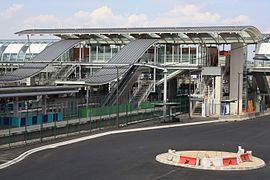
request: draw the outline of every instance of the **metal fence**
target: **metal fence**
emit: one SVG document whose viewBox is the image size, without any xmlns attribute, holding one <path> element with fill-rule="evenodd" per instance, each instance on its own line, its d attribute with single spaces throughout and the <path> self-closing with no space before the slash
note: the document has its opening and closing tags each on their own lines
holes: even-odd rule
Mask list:
<svg viewBox="0 0 270 180">
<path fill-rule="evenodd" d="M 138 107 L 134 107 L 129 103 L 104 107 L 98 107 L 91 103 L 88 108 L 85 103 L 81 100 L 74 99 L 55 104 L 48 104 L 46 110 L 46 114 L 42 114 L 40 103 L 33 104 L 31 108 L 21 108 L 19 115 L 15 116 L 12 111 L 9 111 L 1 114 L 0 121 L 0 143 L 1 147 L 6 147 L 10 148 L 14 146 L 22 145 L 26 145 L 30 143 L 47 141 L 48 140 L 53 140 L 61 137 L 88 132 L 88 133 L 97 132 L 97 130 L 101 130 L 113 128 L 119 128 L 127 126 L 131 124 L 137 123 L 150 120 L 156 120 L 163 116 L 163 112 L 162 108 L 153 106 L 157 102 L 142 102 Z M 188 103 L 185 101 L 181 101 L 179 105 L 173 109 L 173 113 L 184 113 L 188 112 Z"/>
</svg>

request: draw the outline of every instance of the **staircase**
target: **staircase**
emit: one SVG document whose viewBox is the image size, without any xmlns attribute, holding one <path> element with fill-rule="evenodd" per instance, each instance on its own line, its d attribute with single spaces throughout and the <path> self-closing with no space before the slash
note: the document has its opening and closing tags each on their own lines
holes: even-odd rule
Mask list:
<svg viewBox="0 0 270 180">
<path fill-rule="evenodd" d="M 68 65 L 66 66 L 62 66 L 59 68 L 58 69 L 51 77 L 51 78 L 53 81 L 54 82 L 56 81 L 54 80 L 59 80 L 63 81 L 68 80 L 69 76 L 73 73 L 78 66 L 79 65 Z"/>
<path fill-rule="evenodd" d="M 203 83 L 199 84 L 199 88 L 195 90 L 195 93 L 190 96 L 194 98 L 194 99 L 196 98 L 199 100 L 194 101 L 195 103 L 192 108 L 192 114 L 195 115 L 202 115 L 202 106 L 205 100 L 206 100 L 205 97 L 210 100 L 212 99 L 213 101 L 213 88 L 212 88 L 209 86 L 208 86 L 210 78 L 206 78 L 205 83 Z M 206 107 L 209 108 L 211 108 L 210 107 Z M 207 105 L 209 106 L 209 104 Z M 208 112 L 210 112 L 209 110 Z"/>
<path fill-rule="evenodd" d="M 266 77 L 267 76 L 263 74 L 265 73 L 254 73 L 254 76 L 255 78 L 260 91 L 260 93 L 267 94 L 269 94 L 270 92 L 268 82 Z"/>
<path fill-rule="evenodd" d="M 148 96 L 150 93 L 153 86 L 153 81 L 149 80 L 144 80 L 143 82 L 142 80 L 139 86 L 134 92 L 132 97 L 130 101 L 131 103 L 137 106 L 138 105 L 143 101 L 145 101 Z"/>
<path fill-rule="evenodd" d="M 191 114 L 196 115 L 197 115 L 201 116 L 202 114 L 202 103 L 204 102 L 200 101 L 196 101 L 195 105 L 193 107 L 193 113 Z"/>
<path fill-rule="evenodd" d="M 123 75 L 123 78 L 119 80 L 119 86 L 118 84 L 119 94 L 119 103 L 124 102 L 128 102 L 128 96 L 129 90 L 137 80 L 139 76 L 141 73 L 141 69 L 137 66 L 133 66 L 127 73 Z M 115 83 L 111 84 L 111 89 L 109 93 L 105 98 L 105 99 L 102 104 L 104 105 L 102 106 L 112 105 L 117 103 L 117 82 L 113 82 Z"/>
</svg>

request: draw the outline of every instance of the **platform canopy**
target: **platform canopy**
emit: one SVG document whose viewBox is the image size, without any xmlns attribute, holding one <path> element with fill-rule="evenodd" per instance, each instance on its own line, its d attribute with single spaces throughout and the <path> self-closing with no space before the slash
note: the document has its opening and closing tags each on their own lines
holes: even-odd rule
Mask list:
<svg viewBox="0 0 270 180">
<path fill-rule="evenodd" d="M 254 44 L 263 39 L 263 35 L 261 33 L 256 27 L 252 26 L 207 26 L 203 27 L 153 27 L 131 28 L 81 28 L 59 29 L 31 29 L 20 31 L 14 34 L 21 35 L 54 35 L 64 39 L 86 39 L 93 40 L 99 43 L 122 43 L 128 42 L 132 40 L 139 39 L 149 39 L 151 38 L 160 40 L 160 43 L 168 43 L 191 44 L 228 44 L 236 42 L 241 42 L 249 44 Z"/>
</svg>

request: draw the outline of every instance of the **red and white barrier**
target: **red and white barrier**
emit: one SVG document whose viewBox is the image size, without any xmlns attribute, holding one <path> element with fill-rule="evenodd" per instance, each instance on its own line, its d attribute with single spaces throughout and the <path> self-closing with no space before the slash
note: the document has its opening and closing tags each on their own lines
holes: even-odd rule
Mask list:
<svg viewBox="0 0 270 180">
<path fill-rule="evenodd" d="M 209 157 L 209 155 L 205 154 L 202 155 L 202 157 L 196 157 L 188 155 L 182 152 L 177 152 L 174 150 L 169 149 L 168 152 L 167 160 L 173 163 L 184 165 L 197 166 L 201 166 L 205 168 L 215 167 L 219 168 L 222 167 L 239 165 L 241 163 L 245 162 L 252 161 L 252 151 L 249 151 L 245 152 L 245 150 L 240 146 L 238 147 L 238 151 L 234 156 L 232 152 L 231 154 L 233 155 L 221 156 L 223 155 L 213 157 Z"/>
</svg>

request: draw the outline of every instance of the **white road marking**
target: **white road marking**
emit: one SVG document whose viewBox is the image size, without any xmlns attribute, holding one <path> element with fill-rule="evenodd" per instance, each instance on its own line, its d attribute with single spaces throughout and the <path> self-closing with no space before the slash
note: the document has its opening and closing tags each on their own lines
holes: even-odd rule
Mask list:
<svg viewBox="0 0 270 180">
<path fill-rule="evenodd" d="M 28 156 L 32 154 L 43 150 L 56 148 L 58 147 L 67 145 L 79 142 L 97 138 L 109 135 L 125 133 L 152 130 L 170 128 L 186 126 L 189 126 L 205 124 L 223 122 L 227 121 L 225 120 L 212 120 L 210 121 L 206 121 L 189 123 L 181 124 L 176 124 L 161 126 L 150 127 L 140 128 L 131 129 L 123 130 L 118 130 L 110 131 L 93 135 L 91 135 L 79 138 L 66 141 L 52 144 L 43 146 L 29 150 L 23 153 L 17 157 L 7 162 L 0 165 L 0 169 L 3 169 L 15 164 L 21 161 L 27 157 Z"/>
</svg>

